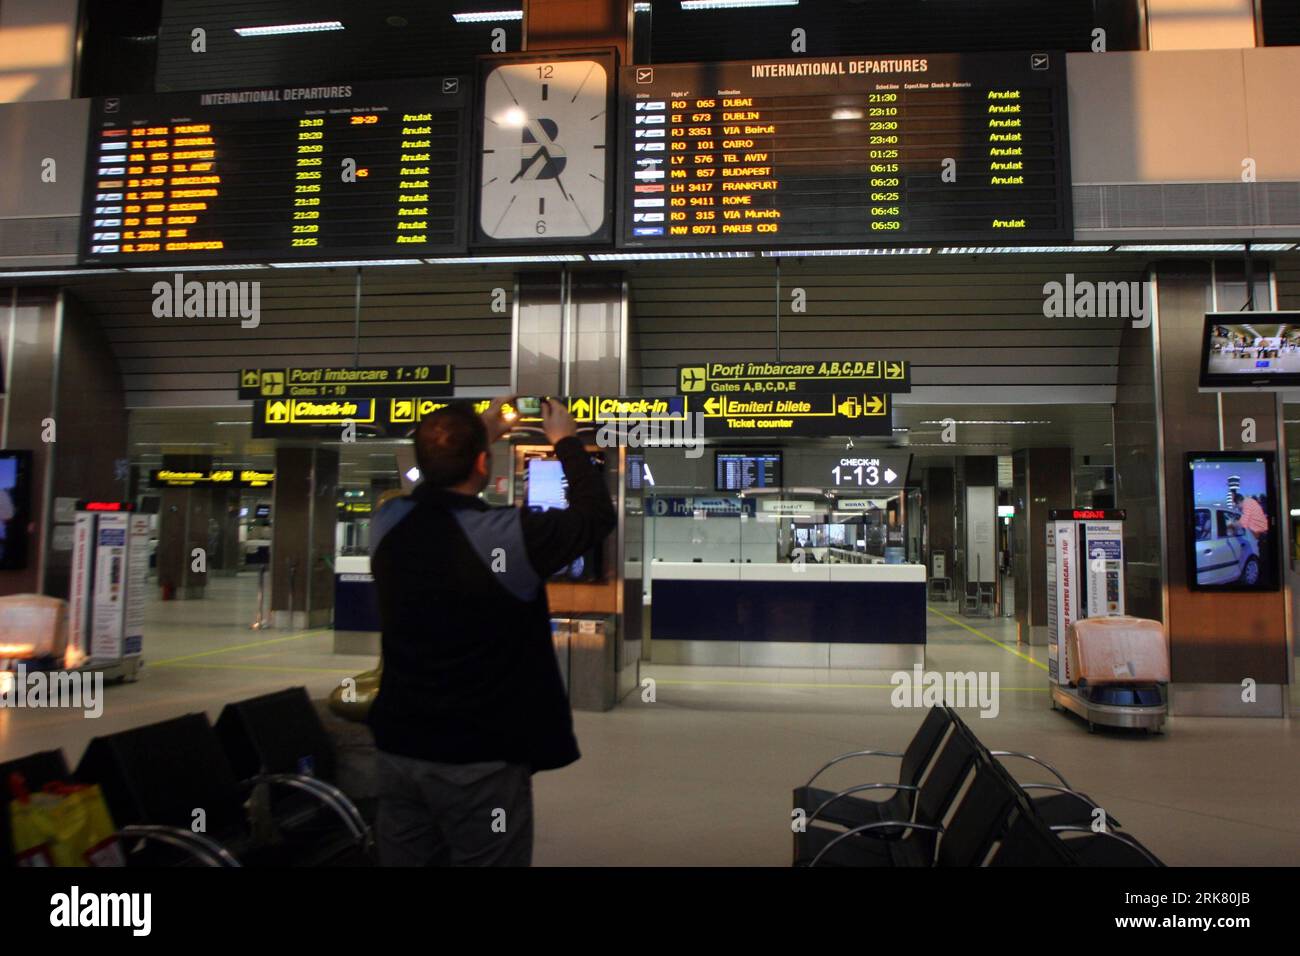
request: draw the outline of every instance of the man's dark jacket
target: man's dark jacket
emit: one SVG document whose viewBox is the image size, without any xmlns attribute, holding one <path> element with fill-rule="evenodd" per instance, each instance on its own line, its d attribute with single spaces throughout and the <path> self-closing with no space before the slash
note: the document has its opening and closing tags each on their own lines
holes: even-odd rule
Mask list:
<svg viewBox="0 0 1300 956">
<path fill-rule="evenodd" d="M 552 644 L 545 579 L 583 555 L 614 528 L 617 518 L 603 481 L 578 438 L 569 437 L 554 446 L 568 482 L 568 509 L 534 513 L 511 507 L 491 508 L 478 498 L 420 485 L 411 495 L 384 505 L 372 523 L 371 563 L 382 621 L 383 675 L 369 718 L 377 746 L 382 751 L 430 761 L 459 764 L 493 761 L 527 764 L 535 771 L 565 766 L 579 758 L 571 714 Z"/>
</svg>

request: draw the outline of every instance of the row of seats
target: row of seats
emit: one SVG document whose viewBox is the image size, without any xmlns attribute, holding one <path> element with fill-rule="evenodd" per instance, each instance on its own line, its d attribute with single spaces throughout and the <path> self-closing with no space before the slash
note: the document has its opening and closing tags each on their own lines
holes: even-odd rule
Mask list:
<svg viewBox="0 0 1300 956">
<path fill-rule="evenodd" d="M 226 705 L 214 727 L 201 712 L 92 739 L 73 773 L 61 750 L 46 751 L 0 765 L 0 801 L 8 801 L 10 775 L 19 774 L 31 792 L 58 781 L 100 785 L 130 866 L 304 866 L 373 864 L 373 839 L 366 817 L 334 783 L 337 762 L 334 747 L 305 688 L 297 687 Z M 0 860 L 13 864 L 7 803 L 0 803 L 4 825 Z"/>
<path fill-rule="evenodd" d="M 987 750 L 953 708 L 938 705 L 930 710 L 906 751 L 860 750 L 836 756 L 793 792 L 795 826 L 793 860 L 794 866 L 922 867 L 939 866 L 1163 866 L 1159 859 L 1081 792 L 1074 790 L 1059 772 L 1035 756 L 1016 752 Z M 814 785 L 825 770 L 842 762 L 870 758 L 898 758 L 898 781 L 862 783 L 836 791 Z M 1019 783 L 1001 762 L 1008 758 L 1024 759 L 1049 772 L 1056 779 L 1051 783 Z M 889 793 L 885 799 L 869 799 L 871 792 Z"/>
</svg>

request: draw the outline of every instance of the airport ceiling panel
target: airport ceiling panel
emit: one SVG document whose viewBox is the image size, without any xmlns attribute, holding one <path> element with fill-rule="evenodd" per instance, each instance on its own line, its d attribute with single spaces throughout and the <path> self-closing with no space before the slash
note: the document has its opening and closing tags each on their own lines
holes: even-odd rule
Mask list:
<svg viewBox="0 0 1300 956">
<path fill-rule="evenodd" d="M 776 357 L 778 300 L 780 304 L 780 357 L 785 360 L 858 358 L 867 351 L 911 362 L 913 390 L 906 403 L 924 403 L 933 398 L 969 403 L 1113 401 L 1122 316 L 1080 315 L 1066 303 L 1055 315 L 1043 288 L 1052 282 L 1061 283 L 1061 294 L 1084 283 L 1123 282 L 1130 294 L 1140 294 L 1141 265 L 1130 261 L 989 259 L 957 257 L 923 261 L 853 259 L 782 261 L 779 289 L 771 260 L 644 264 L 629 276 L 634 318 L 633 350 L 647 390 L 673 387 L 674 368 L 707 353 L 710 361 L 768 361 Z"/>
<path fill-rule="evenodd" d="M 455 5 L 417 0 L 386 0 L 381 4 L 365 4 L 340 0 L 314 0 L 310 4 L 288 0 L 164 0 L 159 31 L 157 58 L 157 90 L 229 89 L 288 84 L 305 85 L 373 79 L 391 79 L 472 72 L 476 56 L 491 52 L 492 30 L 505 29 L 507 49 L 520 50 L 523 20 L 456 20 L 452 14 L 508 10 L 510 5 L 481 0 L 466 0 Z M 249 32 L 250 28 L 304 23 L 337 24 L 336 28 L 278 35 Z M 206 51 L 200 55 L 191 51 L 193 29 L 206 30 Z"/>
<path fill-rule="evenodd" d="M 236 273 L 186 272 L 182 281 L 231 281 L 259 283 L 242 290 L 244 304 L 258 303 L 256 325 L 240 317 L 204 318 L 156 314 L 156 283 L 175 284 L 174 273 L 130 273 L 72 283 L 71 292 L 101 323 L 122 371 L 129 407 L 228 405 L 236 401 L 237 375 L 241 368 L 350 365 L 354 360 L 356 284 L 354 269 L 286 269 Z M 500 269 L 366 269 L 361 292 L 360 365 L 386 366 L 428 362 L 454 364 L 458 388 L 504 389 L 509 382 L 511 313 L 492 311 L 494 288 L 513 296 L 513 274 Z"/>
</svg>

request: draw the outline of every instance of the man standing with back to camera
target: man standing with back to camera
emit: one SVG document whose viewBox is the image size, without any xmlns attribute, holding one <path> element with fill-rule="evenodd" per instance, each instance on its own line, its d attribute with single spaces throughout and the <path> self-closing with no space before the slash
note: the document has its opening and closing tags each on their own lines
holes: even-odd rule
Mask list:
<svg viewBox="0 0 1300 956">
<path fill-rule="evenodd" d="M 384 670 L 369 719 L 377 746 L 379 802 L 377 836 L 381 864 L 393 866 L 462 865 L 530 865 L 533 843 L 531 773 L 565 766 L 580 759 L 571 714 L 553 648 L 544 581 L 607 537 L 618 520 L 600 474 L 590 461 L 568 409 L 558 401 L 542 402 L 542 423 L 566 477 L 568 509 L 534 513 L 511 507 L 491 508 L 478 497 L 491 478 L 491 445 L 510 429 L 498 398 L 481 417 L 465 405 L 449 405 L 426 416 L 415 431 L 415 452 L 423 482 L 410 495 L 387 504 L 372 520 L 372 568 L 381 613 Z"/>
</svg>

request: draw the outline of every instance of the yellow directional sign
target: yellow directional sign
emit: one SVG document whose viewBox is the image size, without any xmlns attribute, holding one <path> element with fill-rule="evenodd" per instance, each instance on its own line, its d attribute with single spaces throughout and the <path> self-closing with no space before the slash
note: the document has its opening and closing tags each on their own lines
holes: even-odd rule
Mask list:
<svg viewBox="0 0 1300 956">
<path fill-rule="evenodd" d="M 269 424 L 285 424 L 289 423 L 291 416 L 290 409 L 288 401 L 276 401 L 266 403 L 265 416 L 265 421 Z"/>
<path fill-rule="evenodd" d="M 794 435 L 829 435 L 838 434 L 859 435 L 890 434 L 892 421 L 888 393 L 825 394 L 813 393 L 790 396 L 771 395 L 742 397 L 711 396 L 702 403 L 707 435 L 783 434 Z"/>
<path fill-rule="evenodd" d="M 260 370 L 243 370 L 241 377 L 241 389 L 259 389 L 260 385 Z"/>
<path fill-rule="evenodd" d="M 391 399 L 389 417 L 391 422 L 398 423 L 412 423 L 416 421 L 416 399 Z"/>
<path fill-rule="evenodd" d="M 683 420 L 687 414 L 686 400 L 674 396 L 653 398 L 594 397 L 595 420 L 601 422 L 662 421 Z"/>
<path fill-rule="evenodd" d="M 260 394 L 264 397 L 276 397 L 284 394 L 285 372 L 276 370 L 262 370 L 260 380 Z"/>
<path fill-rule="evenodd" d="M 714 362 L 679 366 L 677 386 L 679 394 L 726 395 L 730 396 L 817 393 L 845 393 L 872 389 L 885 392 L 910 392 L 910 378 L 908 362 L 901 360 L 862 359 L 858 360 L 746 362 Z"/>
<path fill-rule="evenodd" d="M 581 422 L 589 422 L 593 421 L 593 405 L 590 399 L 585 397 L 579 397 L 570 401 L 569 405 L 569 409 L 576 421 Z"/>
<path fill-rule="evenodd" d="M 679 369 L 679 391 L 684 394 L 697 393 L 704 390 L 707 379 L 707 369 L 703 366 L 687 366 Z"/>
<path fill-rule="evenodd" d="M 325 401 L 290 399 L 283 403 L 289 405 L 289 421 L 293 424 L 343 424 L 349 422 L 360 424 L 375 422 L 377 399 L 368 399 Z"/>
</svg>

